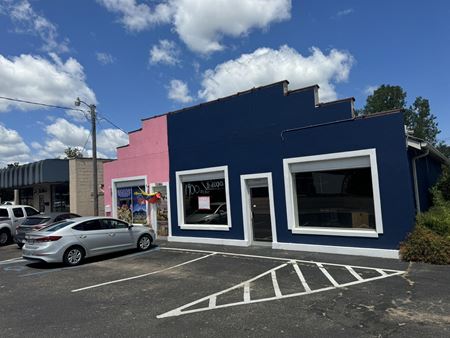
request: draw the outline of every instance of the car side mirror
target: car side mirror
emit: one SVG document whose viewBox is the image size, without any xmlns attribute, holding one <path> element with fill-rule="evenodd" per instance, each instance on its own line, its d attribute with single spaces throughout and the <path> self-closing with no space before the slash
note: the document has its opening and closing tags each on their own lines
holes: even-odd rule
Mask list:
<svg viewBox="0 0 450 338">
<path fill-rule="evenodd" d="M 128 224 L 128 229 L 129 229 L 133 228 L 133 224 Z"/>
</svg>

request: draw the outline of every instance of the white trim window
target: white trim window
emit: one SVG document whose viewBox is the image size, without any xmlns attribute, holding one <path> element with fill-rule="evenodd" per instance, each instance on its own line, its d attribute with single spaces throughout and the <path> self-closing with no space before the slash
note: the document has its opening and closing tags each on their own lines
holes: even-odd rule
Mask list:
<svg viewBox="0 0 450 338">
<path fill-rule="evenodd" d="M 176 172 L 177 207 L 178 215 L 178 224 L 181 229 L 192 230 L 223 230 L 227 231 L 231 226 L 231 217 L 228 178 L 228 166 L 215 167 L 183 171 Z"/>
<path fill-rule="evenodd" d="M 286 205 L 288 220 L 288 228 L 295 234 L 330 235 L 341 236 L 376 237 L 383 232 L 382 217 L 376 155 L 376 149 L 361 150 L 285 159 L 283 161 L 286 198 Z"/>
</svg>

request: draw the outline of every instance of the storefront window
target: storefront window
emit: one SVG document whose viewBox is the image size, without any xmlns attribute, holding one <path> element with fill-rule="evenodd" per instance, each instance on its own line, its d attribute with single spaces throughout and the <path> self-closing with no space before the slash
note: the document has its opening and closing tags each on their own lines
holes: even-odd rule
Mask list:
<svg viewBox="0 0 450 338">
<path fill-rule="evenodd" d="M 227 225 L 227 209 L 226 200 L 225 179 L 217 179 L 215 180 L 207 180 L 188 182 L 183 183 L 183 194 L 185 223 L 187 224 L 208 224 Z"/>
<path fill-rule="evenodd" d="M 55 185 L 51 187 L 51 191 L 52 211 L 55 212 L 66 212 L 70 211 L 70 204 L 69 185 L 67 184 L 63 184 L 61 185 Z"/>
<path fill-rule="evenodd" d="M 145 192 L 145 186 L 134 186 L 132 187 L 125 187 L 117 188 L 117 217 L 122 220 L 129 223 L 138 224 L 147 224 L 147 204 L 145 199 L 142 194 Z"/>
<path fill-rule="evenodd" d="M 356 168 L 352 169 L 333 170 L 314 172 L 306 172 L 296 173 L 295 177 L 297 196 L 297 208 L 299 224 L 300 227 L 331 227 L 344 228 L 375 229 L 374 205 L 373 201 L 372 182 L 370 168 Z"/>
<path fill-rule="evenodd" d="M 28 205 L 33 206 L 33 188 L 27 188 L 23 189 L 20 189 L 19 192 L 19 204 L 24 205 Z"/>
<path fill-rule="evenodd" d="M 383 227 L 377 163 L 375 148 L 345 152 L 325 154 L 286 159 L 283 162 L 285 176 L 286 202 L 288 221 L 288 228 L 294 233 L 299 234 L 364 237 L 376 237 L 383 232 Z"/>
<path fill-rule="evenodd" d="M 178 219 L 179 226 L 183 229 L 192 230 L 211 230 L 228 231 L 231 226 L 230 208 L 228 190 L 228 169 L 226 166 L 182 171 L 176 173 L 177 181 L 177 197 Z"/>
</svg>

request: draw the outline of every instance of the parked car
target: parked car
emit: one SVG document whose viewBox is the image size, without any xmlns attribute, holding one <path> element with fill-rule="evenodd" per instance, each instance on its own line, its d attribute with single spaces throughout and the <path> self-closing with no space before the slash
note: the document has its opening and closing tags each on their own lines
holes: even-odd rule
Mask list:
<svg viewBox="0 0 450 338">
<path fill-rule="evenodd" d="M 15 202 L 13 201 L 6 201 L 1 204 L 3 205 L 15 205 Z"/>
<path fill-rule="evenodd" d="M 62 221 L 51 225 L 38 231 L 30 232 L 25 236 L 26 242 L 22 250 L 23 258 L 34 261 L 41 261 L 49 263 L 58 262 L 62 262 L 69 266 L 74 266 L 80 264 L 85 258 L 109 253 L 129 249 L 136 248 L 143 251 L 149 249 L 155 237 L 153 230 L 147 227 L 136 225 L 132 225 L 118 219 L 97 216 L 95 217 L 83 217 Z"/>
<path fill-rule="evenodd" d="M 37 231 L 50 225 L 51 224 L 64 220 L 74 218 L 81 217 L 80 215 L 72 213 L 64 212 L 57 212 L 59 213 L 41 214 L 28 217 L 23 221 L 21 225 L 16 228 L 16 233 L 14 239 L 19 248 L 22 248 L 25 243 L 25 235 L 32 231 Z"/>
<path fill-rule="evenodd" d="M 16 232 L 16 228 L 22 224 L 26 217 L 37 215 L 40 213 L 33 207 L 26 205 L 0 205 L 0 246 L 8 244 L 12 239 Z"/>
</svg>

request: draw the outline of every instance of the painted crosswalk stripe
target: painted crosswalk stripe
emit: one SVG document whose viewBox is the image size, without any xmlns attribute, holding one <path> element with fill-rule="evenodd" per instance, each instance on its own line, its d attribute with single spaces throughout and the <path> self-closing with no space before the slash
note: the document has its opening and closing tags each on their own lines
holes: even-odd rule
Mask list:
<svg viewBox="0 0 450 338">
<path fill-rule="evenodd" d="M 305 279 L 301 271 L 296 262 L 294 262 L 293 265 L 293 267 L 297 274 L 306 292 L 311 292 L 311 289 Z"/>
<path fill-rule="evenodd" d="M 250 302 L 250 283 L 245 283 L 244 286 L 244 302 Z"/>
<path fill-rule="evenodd" d="M 346 266 L 346 268 L 357 280 L 362 281 L 363 279 L 352 267 L 348 266 Z"/>
<path fill-rule="evenodd" d="M 319 268 L 321 271 L 333 285 L 333 286 L 337 287 L 340 285 L 335 280 L 323 266 L 321 263 L 316 263 L 316 264 Z"/>
<path fill-rule="evenodd" d="M 276 275 L 276 271 L 273 270 L 271 273 L 272 280 L 273 286 L 275 292 L 275 296 L 277 297 L 281 297 L 282 295 L 281 290 L 280 290 Z"/>
</svg>

